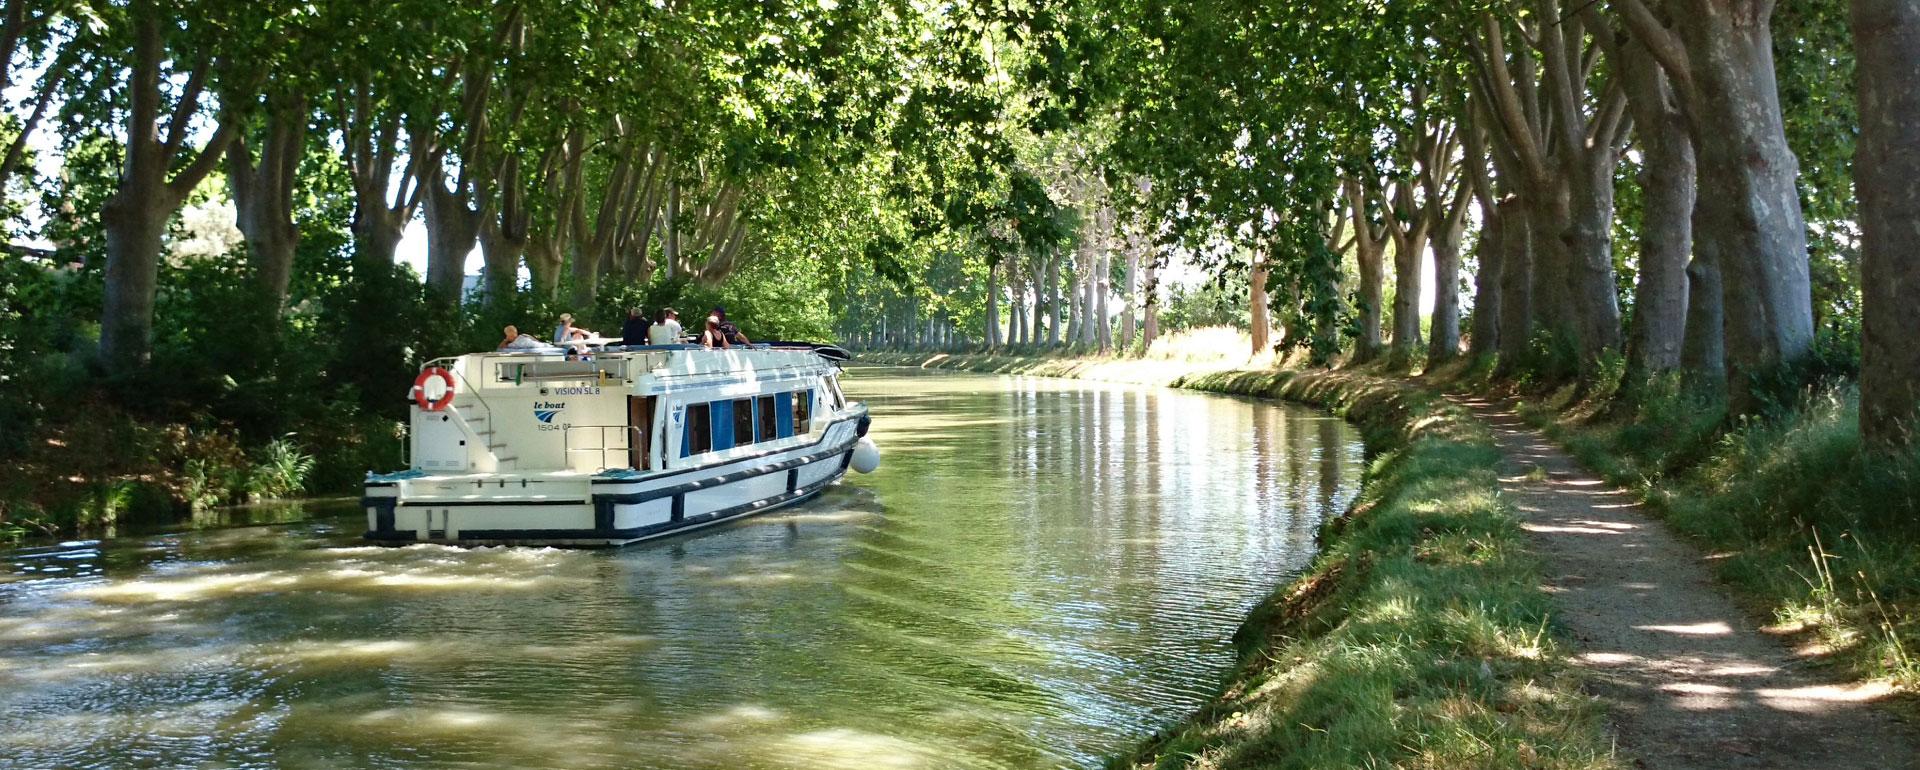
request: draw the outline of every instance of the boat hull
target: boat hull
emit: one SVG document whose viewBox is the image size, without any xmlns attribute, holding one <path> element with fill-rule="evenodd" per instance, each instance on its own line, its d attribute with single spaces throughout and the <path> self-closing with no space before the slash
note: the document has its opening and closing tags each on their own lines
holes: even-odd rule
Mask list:
<svg viewBox="0 0 1920 770">
<path fill-rule="evenodd" d="M 849 468 L 860 433 L 860 420 L 844 419 L 828 426 L 818 442 L 666 473 L 582 476 L 577 474 L 466 474 L 369 483 L 361 503 L 368 518 L 367 540 L 391 544 L 436 543 L 476 546 L 501 545 L 612 547 L 676 535 L 776 510 L 809 499 L 841 479 Z"/>
</svg>

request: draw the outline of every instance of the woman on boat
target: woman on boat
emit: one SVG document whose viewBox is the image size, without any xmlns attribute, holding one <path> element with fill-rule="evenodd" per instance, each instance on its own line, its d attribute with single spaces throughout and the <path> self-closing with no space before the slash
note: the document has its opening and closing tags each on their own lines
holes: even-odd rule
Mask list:
<svg viewBox="0 0 1920 770">
<path fill-rule="evenodd" d="M 726 349 L 730 347 L 727 337 L 721 329 L 721 323 L 717 316 L 710 315 L 706 320 L 701 339 L 702 344 L 709 349 Z"/>
</svg>

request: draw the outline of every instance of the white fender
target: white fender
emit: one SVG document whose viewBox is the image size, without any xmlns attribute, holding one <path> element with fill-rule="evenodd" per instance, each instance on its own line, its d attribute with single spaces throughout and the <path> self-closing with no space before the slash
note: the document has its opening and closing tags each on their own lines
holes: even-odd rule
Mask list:
<svg viewBox="0 0 1920 770">
<path fill-rule="evenodd" d="M 862 437 L 857 443 L 851 458 L 851 466 L 853 470 L 863 474 L 873 473 L 880 466 L 881 456 L 876 444 L 869 438 Z"/>
</svg>

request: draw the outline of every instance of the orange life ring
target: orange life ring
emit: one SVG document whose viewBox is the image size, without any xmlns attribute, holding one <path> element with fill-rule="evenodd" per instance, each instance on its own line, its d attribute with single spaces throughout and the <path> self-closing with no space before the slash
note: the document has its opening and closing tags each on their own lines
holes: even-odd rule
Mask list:
<svg viewBox="0 0 1920 770">
<path fill-rule="evenodd" d="M 435 412 L 443 410 L 453 401 L 455 394 L 455 381 L 450 371 L 442 367 L 431 366 L 422 370 L 415 380 L 413 391 L 414 400 L 424 411 Z M 436 378 L 444 382 L 444 392 L 439 398 L 430 398 L 427 394 L 427 382 Z"/>
</svg>

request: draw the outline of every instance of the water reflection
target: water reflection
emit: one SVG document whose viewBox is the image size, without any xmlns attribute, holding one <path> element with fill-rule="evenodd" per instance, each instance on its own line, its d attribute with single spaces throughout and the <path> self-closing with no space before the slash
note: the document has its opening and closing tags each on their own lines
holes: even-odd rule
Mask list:
<svg viewBox="0 0 1920 770">
<path fill-rule="evenodd" d="M 872 404 L 887 466 L 801 508 L 671 541 L 612 552 L 364 546 L 351 510 L 287 523 L 50 546 L 0 554 L 0 766 L 475 767 L 1039 767 L 1089 764 L 1199 704 L 1231 662 L 1230 636 L 1251 605 L 1309 558 L 1316 526 L 1349 500 L 1360 449 L 1346 425 L 1316 413 L 1194 394 L 1027 379 L 924 375 L 862 370 L 848 388 Z"/>
</svg>

